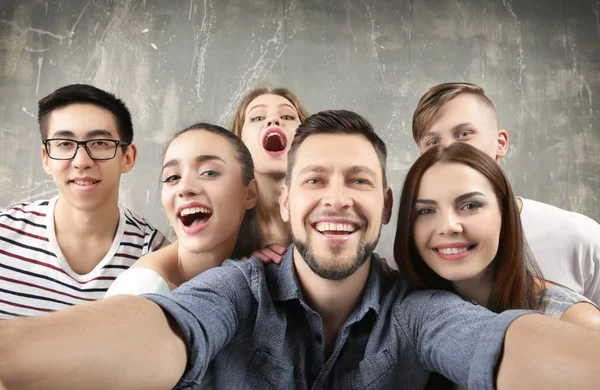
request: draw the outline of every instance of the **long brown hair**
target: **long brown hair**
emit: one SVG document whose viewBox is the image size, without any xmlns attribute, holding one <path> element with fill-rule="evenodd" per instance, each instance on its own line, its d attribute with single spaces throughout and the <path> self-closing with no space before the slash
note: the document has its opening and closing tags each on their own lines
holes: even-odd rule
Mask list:
<svg viewBox="0 0 600 390">
<path fill-rule="evenodd" d="M 294 107 L 298 113 L 298 118 L 301 123 L 309 116 L 309 114 L 296 94 L 285 88 L 280 88 L 270 89 L 266 87 L 256 87 L 245 96 L 240 103 L 235 113 L 231 124 L 229 130 L 237 136 L 241 138 L 243 128 L 245 121 L 245 115 L 247 107 L 253 100 L 262 95 L 271 94 L 280 96 L 288 100 Z"/>
<path fill-rule="evenodd" d="M 417 288 L 453 290 L 451 282 L 436 274 L 421 257 L 414 243 L 413 232 L 416 215 L 414 206 L 422 178 L 428 169 L 438 163 L 457 163 L 470 167 L 483 175 L 490 183 L 498 200 L 501 212 L 501 227 L 498 250 L 491 266 L 493 284 L 486 308 L 498 313 L 510 309 L 539 309 L 543 299 L 536 300 L 536 290 L 535 278 L 541 278 L 541 274 L 527 247 L 521 224 L 519 210 L 510 185 L 498 164 L 483 152 L 465 143 L 457 142 L 444 149 L 437 146 L 430 149 L 417 160 L 408 172 L 404 183 L 400 202 L 394 248 L 394 256 L 401 274 Z"/>
</svg>

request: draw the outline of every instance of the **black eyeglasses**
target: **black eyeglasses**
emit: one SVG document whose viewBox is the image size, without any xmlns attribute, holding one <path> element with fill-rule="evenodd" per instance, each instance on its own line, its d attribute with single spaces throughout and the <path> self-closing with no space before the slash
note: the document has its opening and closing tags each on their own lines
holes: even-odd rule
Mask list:
<svg viewBox="0 0 600 390">
<path fill-rule="evenodd" d="M 108 139 L 94 139 L 83 141 L 79 141 L 70 139 L 56 138 L 43 140 L 47 154 L 51 159 L 60 160 L 69 160 L 74 158 L 80 146 L 82 145 L 92 160 L 110 160 L 115 157 L 118 146 L 126 146 L 130 144 L 121 141 Z"/>
</svg>

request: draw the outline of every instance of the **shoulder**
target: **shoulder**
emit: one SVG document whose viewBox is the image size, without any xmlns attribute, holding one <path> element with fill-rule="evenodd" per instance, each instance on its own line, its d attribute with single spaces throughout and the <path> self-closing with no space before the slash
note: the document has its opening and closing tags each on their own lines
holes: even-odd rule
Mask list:
<svg viewBox="0 0 600 390">
<path fill-rule="evenodd" d="M 223 268 L 223 272 L 235 272 L 229 269 L 234 269 L 236 273 L 243 275 L 246 280 L 250 283 L 254 281 L 263 280 L 266 278 L 267 270 L 272 264 L 268 264 L 267 268 L 260 258 L 254 256 L 249 259 L 245 260 L 229 259 L 222 263 L 222 266 L 216 268 Z M 273 265 L 277 266 L 279 265 L 275 264 Z"/>
<path fill-rule="evenodd" d="M 164 277 L 176 266 L 178 253 L 178 244 L 175 242 L 150 253 L 143 255 L 133 264 L 131 268 L 147 268 L 153 270 Z"/>
<path fill-rule="evenodd" d="M 4 231 L 0 235 L 8 235 L 23 234 L 27 232 L 39 235 L 46 231 L 47 223 L 46 223 L 48 212 L 52 211 L 48 208 L 49 200 L 41 200 L 33 202 L 22 202 L 14 204 L 0 211 L 0 223 L 1 221 L 0 231 Z"/>
<path fill-rule="evenodd" d="M 131 210 L 122 206 L 118 206 L 122 209 L 125 220 L 125 234 L 141 239 L 148 247 L 148 252 L 151 252 L 169 244 L 169 242 L 163 234 L 146 219 L 140 216 Z"/>
<path fill-rule="evenodd" d="M 171 290 L 163 277 L 152 269 L 148 268 L 130 268 L 121 274 L 110 287 L 106 294 L 106 297 L 122 294 L 137 295 L 148 293 L 166 294 Z"/>
<path fill-rule="evenodd" d="M 250 287 L 254 284 L 255 280 L 259 278 L 264 278 L 264 269 L 261 261 L 252 258 L 248 260 L 235 260 L 229 259 L 224 261 L 221 266 L 217 267 L 211 268 L 199 274 L 189 281 L 181 285 L 177 290 L 181 290 L 183 287 L 188 286 L 192 288 L 209 288 L 209 286 L 219 289 L 229 289 L 233 291 Z"/>
<path fill-rule="evenodd" d="M 595 305 L 588 301 L 583 301 L 574 304 L 568 308 L 560 318 L 562 320 L 593 330 L 600 330 L 600 312 Z"/>
<path fill-rule="evenodd" d="M 536 201 L 523 198 L 523 208 L 521 217 L 526 229 L 529 226 L 539 229 L 551 229 L 560 230 L 560 234 L 564 237 L 576 237 L 587 241 L 600 242 L 600 224 L 588 217 L 582 214 L 565 210 L 555 206 Z"/>
<path fill-rule="evenodd" d="M 39 200 L 32 202 L 19 202 L 11 205 L 5 208 L 0 210 L 0 215 L 4 217 L 4 216 L 8 215 L 19 216 L 26 218 L 45 217 L 48 210 L 48 207 L 50 200 Z"/>
<path fill-rule="evenodd" d="M 593 303 L 588 299 L 582 295 L 575 292 L 565 287 L 553 284 L 548 285 L 547 281 L 547 287 L 542 291 L 544 292 L 543 301 L 543 310 L 545 314 L 555 318 L 563 318 L 566 313 L 574 307 L 589 306 L 595 310 L 598 311 Z M 570 313 L 579 311 L 581 309 L 576 309 Z M 579 305 L 579 303 L 586 303 L 586 305 Z"/>
<path fill-rule="evenodd" d="M 456 294 L 447 291 L 435 290 L 412 290 L 409 286 L 407 282 L 400 282 L 399 289 L 400 293 L 397 298 L 395 308 L 396 317 L 400 317 L 426 320 L 438 318 L 446 313 L 457 310 L 460 311 L 468 309 L 472 307 L 478 307 L 478 305 L 464 300 Z"/>
</svg>

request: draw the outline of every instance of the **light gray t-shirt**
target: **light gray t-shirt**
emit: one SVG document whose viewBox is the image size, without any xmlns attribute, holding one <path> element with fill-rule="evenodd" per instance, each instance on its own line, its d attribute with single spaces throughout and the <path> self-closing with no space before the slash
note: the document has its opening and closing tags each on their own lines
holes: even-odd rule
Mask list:
<svg viewBox="0 0 600 390">
<path fill-rule="evenodd" d="M 597 307 L 595 304 L 585 297 L 570 290 L 564 287 L 558 286 L 550 286 L 545 289 L 543 300 L 544 309 L 543 313 L 554 318 L 560 319 L 565 312 L 574 304 L 582 302 L 587 302 Z M 541 294 L 536 297 L 536 304 L 541 300 Z"/>
<path fill-rule="evenodd" d="M 372 256 L 368 281 L 361 302 L 346 321 L 337 338 L 331 356 L 325 361 L 322 319 L 304 300 L 293 263 L 293 246 L 289 246 L 281 265 L 264 265 L 257 257 L 244 261 L 226 261 L 222 266 L 206 271 L 167 295 L 144 295 L 158 304 L 179 323 L 189 351 L 188 366 L 176 389 L 192 389 L 202 380 L 210 361 L 215 360 L 215 387 L 221 389 L 366 389 L 424 388 L 430 371 L 438 371 L 455 382 L 470 389 L 494 389 L 495 368 L 502 350 L 505 332 L 513 320 L 528 311 L 509 311 L 497 314 L 448 292 L 434 291 L 411 291 L 404 279 L 383 277 L 377 255 Z"/>
</svg>

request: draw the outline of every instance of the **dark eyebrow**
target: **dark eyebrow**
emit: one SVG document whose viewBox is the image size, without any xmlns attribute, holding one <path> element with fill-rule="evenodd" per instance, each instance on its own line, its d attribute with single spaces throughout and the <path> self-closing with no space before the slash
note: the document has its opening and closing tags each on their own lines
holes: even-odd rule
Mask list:
<svg viewBox="0 0 600 390">
<path fill-rule="evenodd" d="M 377 176 L 376 172 L 372 169 L 366 166 L 362 165 L 356 165 L 347 170 L 348 173 L 353 174 L 365 174 L 372 177 L 372 178 L 376 178 Z"/>
<path fill-rule="evenodd" d="M 89 138 L 104 136 L 109 138 L 111 139 L 114 137 L 113 136 L 108 130 L 102 129 L 97 129 L 95 130 L 89 131 L 86 136 Z"/>
<path fill-rule="evenodd" d="M 54 138 L 58 138 L 65 137 L 75 138 L 75 134 L 71 131 L 67 130 L 60 130 L 56 132 L 55 132 L 52 137 Z"/>
<path fill-rule="evenodd" d="M 486 197 L 485 194 L 482 193 L 477 191 L 471 191 L 473 192 L 466 193 L 457 197 L 456 196 L 455 203 L 458 203 L 474 196 L 481 196 Z"/>
<path fill-rule="evenodd" d="M 227 164 L 225 160 L 224 161 L 221 157 L 214 155 L 200 155 L 196 157 L 196 162 L 200 164 L 207 161 L 212 161 L 214 160 L 222 162 L 223 164 Z M 163 165 L 162 170 L 163 170 L 169 167 L 179 165 L 180 161 L 179 159 L 172 159 L 168 161 Z"/>
<path fill-rule="evenodd" d="M 113 139 L 113 135 L 107 130 L 103 129 L 97 129 L 89 131 L 85 134 L 86 138 L 90 138 L 105 137 L 109 139 Z M 53 134 L 53 138 L 60 138 L 65 137 L 76 138 L 75 134 L 69 130 L 59 130 Z"/>
<path fill-rule="evenodd" d="M 454 203 L 458 203 L 474 196 L 480 196 L 487 197 L 482 193 L 477 191 L 473 191 L 473 192 L 466 193 L 455 198 Z M 416 199 L 414 204 L 419 203 L 436 205 L 438 202 L 434 200 L 428 199 Z"/>
<path fill-rule="evenodd" d="M 298 175 L 302 175 L 310 173 L 319 173 L 330 172 L 328 171 L 330 170 L 323 166 L 313 165 L 309 165 L 298 172 Z"/>
</svg>

